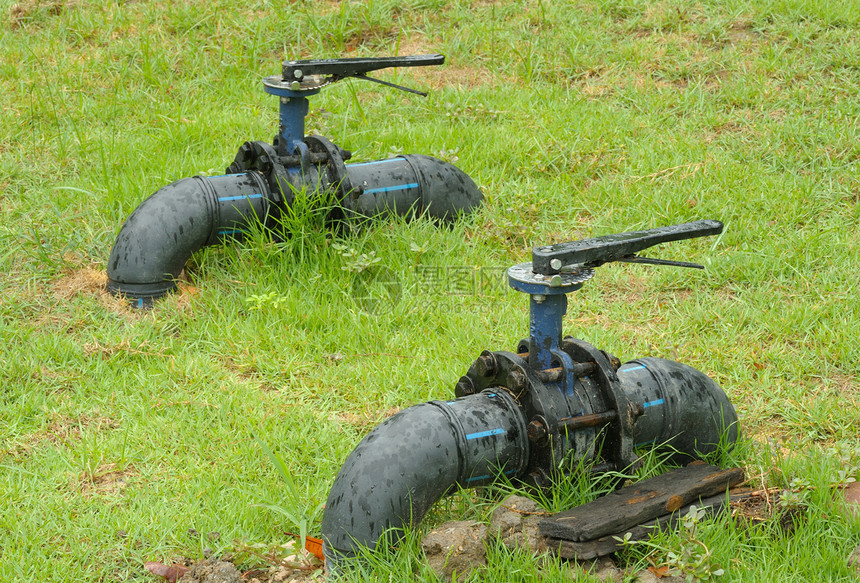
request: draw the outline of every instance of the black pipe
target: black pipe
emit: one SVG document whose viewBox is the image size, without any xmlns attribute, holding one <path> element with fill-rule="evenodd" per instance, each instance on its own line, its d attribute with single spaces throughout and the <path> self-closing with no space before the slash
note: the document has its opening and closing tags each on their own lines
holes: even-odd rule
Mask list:
<svg viewBox="0 0 860 583">
<path fill-rule="evenodd" d="M 272 161 L 271 146 L 251 141 L 242 148 L 232 169 L 248 170 L 223 176 L 186 178 L 164 187 L 145 200 L 132 214 L 120 230 L 108 261 L 108 291 L 128 297 L 136 307 L 147 308 L 157 299 L 175 290 L 177 278 L 191 254 L 205 246 L 215 244 L 227 237 L 240 237 L 254 221 L 262 221 L 274 226 L 284 207 L 293 203 L 293 189 L 335 189 L 343 194 L 340 204 L 347 219 L 374 218 L 387 212 L 410 217 L 424 214 L 433 219 L 450 221 L 477 208 L 484 197 L 471 178 L 453 165 L 427 156 L 413 155 L 345 166 L 332 145 L 329 149 L 330 164 L 308 167 L 303 171 L 298 167 L 285 167 Z M 318 142 L 329 144 L 320 138 L 313 138 Z"/>
<path fill-rule="evenodd" d="M 531 462 L 525 412 L 505 388 L 489 388 L 478 394 L 447 402 L 432 402 L 410 407 L 381 424 L 359 443 L 340 469 L 328 498 L 322 523 L 325 556 L 331 568 L 356 555 L 359 545 L 374 550 L 385 532 L 397 539 L 406 527 L 417 525 L 434 502 L 457 486 L 472 487 L 488 484 L 503 475 L 523 479 Z M 686 461 L 714 451 L 719 443 L 731 447 L 739 435 L 736 413 L 722 389 L 703 373 L 684 364 L 657 358 L 643 358 L 623 364 L 617 372 L 620 386 L 633 409 L 640 412 L 632 430 L 636 445 L 668 445 L 676 450 L 675 461 Z M 577 416 L 566 420 L 572 435 L 563 440 L 562 458 L 587 456 L 591 450 L 577 447 Z M 583 416 L 581 431 L 594 431 L 593 426 L 601 425 L 610 431 L 618 413 L 611 409 Z M 577 391 L 587 393 L 580 381 L 574 391 L 563 393 L 572 405 L 580 402 Z M 624 470 L 612 462 L 607 467 Z"/>
<path fill-rule="evenodd" d="M 346 166 L 348 178 L 357 195 L 344 201 L 344 206 L 362 216 L 373 217 L 389 212 L 402 216 L 424 215 L 434 219 L 449 221 L 471 212 L 480 205 L 483 195 L 469 176 L 449 163 L 425 155 L 406 155 L 367 163 L 350 164 Z"/>
<path fill-rule="evenodd" d="M 739 427 L 737 415 L 725 392 L 710 378 L 699 370 L 671 360 L 650 357 L 630 361 L 621 366 L 617 372 L 624 390 L 631 402 L 642 406 L 643 413 L 638 417 L 634 426 L 634 441 L 636 446 L 655 445 L 672 450 L 676 453 L 670 457 L 674 463 L 685 463 L 716 451 L 720 445 L 727 446 L 735 443 L 739 437 Z"/>
<path fill-rule="evenodd" d="M 270 189 L 260 173 L 253 171 L 234 175 L 185 178 L 163 187 L 140 204 L 121 228 L 108 260 L 108 290 L 115 294 L 123 294 L 141 308 L 150 307 L 154 300 L 176 290 L 176 280 L 192 253 L 205 246 L 214 244 L 228 237 L 241 237 L 252 220 L 265 220 L 271 208 L 271 196 Z"/>
<path fill-rule="evenodd" d="M 363 439 L 342 466 L 328 497 L 322 523 L 325 556 L 332 565 L 355 556 L 359 547 L 375 548 L 382 536 L 387 534 L 394 540 L 402 536 L 404 528 L 419 523 L 427 511 L 437 500 L 457 487 L 476 487 L 490 483 L 500 475 L 515 476 L 524 469 L 529 450 L 525 424 L 516 402 L 506 391 L 487 390 L 479 394 L 450 401 L 436 401 L 413 406 L 386 420 Z"/>
</svg>

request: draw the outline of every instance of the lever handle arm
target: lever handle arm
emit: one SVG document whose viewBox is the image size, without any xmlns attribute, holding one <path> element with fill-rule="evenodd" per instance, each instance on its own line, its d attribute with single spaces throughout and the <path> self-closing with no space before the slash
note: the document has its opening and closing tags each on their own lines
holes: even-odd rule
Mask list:
<svg viewBox="0 0 860 583">
<path fill-rule="evenodd" d="M 371 58 L 310 59 L 285 61 L 282 67 L 282 78 L 284 82 L 301 81 L 305 76 L 314 75 L 333 76 L 335 80 L 347 77 L 363 76 L 370 72 L 382 69 L 396 67 L 411 67 L 440 65 L 444 63 L 446 56 L 439 54 L 427 54 L 410 56 Z"/>
<path fill-rule="evenodd" d="M 658 244 L 719 234 L 723 231 L 723 223 L 715 220 L 700 220 L 692 222 L 646 230 L 629 232 L 534 248 L 532 252 L 532 269 L 535 274 L 551 275 L 558 274 L 563 266 L 578 265 L 589 268 L 630 257 L 640 251 Z"/>
</svg>

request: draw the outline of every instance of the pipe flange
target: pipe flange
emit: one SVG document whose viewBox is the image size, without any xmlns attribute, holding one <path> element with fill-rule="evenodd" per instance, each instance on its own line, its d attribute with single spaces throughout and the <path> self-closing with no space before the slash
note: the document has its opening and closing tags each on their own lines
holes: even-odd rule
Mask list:
<svg viewBox="0 0 860 583">
<path fill-rule="evenodd" d="M 511 287 L 519 291 L 531 294 L 554 295 L 571 293 L 581 288 L 583 283 L 594 277 L 594 269 L 584 267 L 552 275 L 547 275 L 535 273 L 531 262 L 511 266 L 507 271 L 508 283 Z"/>
<path fill-rule="evenodd" d="M 345 160 L 351 158 L 351 152 L 342 149 L 329 140 L 319 135 L 310 135 L 305 138 L 305 142 L 308 146 L 311 152 L 326 154 L 329 173 L 329 184 L 336 186 L 338 193 L 336 202 L 340 207 L 345 199 L 351 195 L 353 188 L 346 169 Z"/>
<path fill-rule="evenodd" d="M 522 482 L 543 488 L 551 485 L 546 477 L 551 475 L 566 452 L 564 441 L 560 433 L 558 420 L 567 416 L 567 405 L 563 392 L 547 387 L 540 379 L 537 372 L 520 355 L 502 351 L 496 352 L 484 351 L 467 372 L 468 384 L 460 380 L 455 391 L 458 396 L 465 396 L 465 391 L 470 385 L 476 393 L 488 389 L 506 392 L 519 406 L 525 419 L 532 420 L 539 419 L 541 424 L 541 439 L 531 443 L 529 458 L 526 468 L 518 478 Z"/>
<path fill-rule="evenodd" d="M 568 336 L 562 340 L 561 347 L 575 362 L 591 362 L 595 364 L 592 374 L 596 379 L 604 400 L 610 409 L 616 411 L 616 417 L 610 423 L 612 430 L 607 433 L 607 438 L 604 444 L 604 458 L 615 463 L 617 470 L 621 471 L 635 464 L 638 459 L 635 452 L 633 433 L 636 416 L 636 409 L 632 404 L 626 394 L 607 354 L 585 341 Z"/>
</svg>

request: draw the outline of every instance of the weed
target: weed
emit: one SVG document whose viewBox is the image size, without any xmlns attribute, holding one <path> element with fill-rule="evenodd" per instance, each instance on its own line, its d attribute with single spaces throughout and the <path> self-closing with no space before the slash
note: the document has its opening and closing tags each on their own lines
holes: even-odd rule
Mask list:
<svg viewBox="0 0 860 583">
<path fill-rule="evenodd" d="M 700 540 L 699 531 L 700 524 L 707 515 L 707 510 L 693 505 L 686 514 L 680 518 L 680 533 L 678 545 L 671 547 L 650 541 L 630 541 L 630 532 L 621 537 L 613 537 L 621 544 L 623 549 L 628 549 L 632 546 L 640 545 L 657 552 L 657 557 L 649 557 L 657 564 L 666 564 L 672 573 L 684 577 L 688 583 L 695 581 L 712 581 L 725 574 L 725 570 L 713 561 L 712 552 L 705 543 Z"/>
<path fill-rule="evenodd" d="M 253 294 L 245 298 L 250 310 L 278 309 L 285 305 L 289 300 L 276 292 L 269 292 L 262 294 Z"/>
<path fill-rule="evenodd" d="M 309 526 L 317 520 L 324 505 L 324 501 L 313 502 L 307 487 L 300 490 L 293 478 L 289 468 L 281 457 L 274 452 L 262 441 L 255 437 L 257 443 L 263 451 L 275 469 L 282 482 L 284 503 L 280 503 L 269 501 L 260 503 L 260 505 L 285 517 L 295 527 L 299 530 L 299 539 L 301 548 L 305 548 Z"/>
</svg>

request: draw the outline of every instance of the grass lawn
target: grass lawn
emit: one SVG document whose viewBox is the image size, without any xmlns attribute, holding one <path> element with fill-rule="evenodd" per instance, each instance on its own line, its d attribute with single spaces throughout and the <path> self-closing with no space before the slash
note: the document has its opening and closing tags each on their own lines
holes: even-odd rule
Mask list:
<svg viewBox="0 0 860 583">
<path fill-rule="evenodd" d="M 760 527 L 744 528 L 727 519 L 703 522 L 696 535 L 726 572 L 719 581 L 853 581 L 859 576 L 845 561 L 860 541 L 860 521 L 845 510 L 838 485 L 860 476 L 860 11 L 856 3 L 815 0 L 655 0 L 508 1 L 376 0 L 367 2 L 235 0 L 0 0 L 0 449 L 0 581 L 158 581 L 142 563 L 281 544 L 303 524 L 318 533 L 321 507 L 341 463 L 362 437 L 390 413 L 421 401 L 452 397 L 454 384 L 482 350 L 512 350 L 527 333 L 528 302 L 503 284 L 503 268 L 529 259 L 531 246 L 712 217 L 726 222 L 723 236 L 662 246 L 654 256 L 704 263 L 705 272 L 623 264 L 607 266 L 570 301 L 564 330 L 626 360 L 646 355 L 676 359 L 706 372 L 725 389 L 738 410 L 745 438 L 735 457 L 757 487 L 785 487 L 803 516 L 790 536 L 774 531 L 775 518 Z M 478 214 L 444 230 L 426 221 L 388 221 L 351 238 L 335 237 L 311 217 L 297 222 L 295 236 L 279 244 L 258 235 L 241 244 L 203 249 L 190 260 L 181 290 L 148 312 L 135 312 L 104 292 L 106 261 L 119 227 L 147 195 L 181 177 L 222 173 L 245 140 L 270 140 L 277 128 L 277 103 L 262 91 L 261 77 L 278 73 L 283 59 L 433 53 L 446 54 L 445 67 L 384 72 L 380 78 L 431 92 L 426 99 L 361 81 L 339 82 L 312 98 L 308 126 L 366 161 L 401 153 L 423 153 L 454 161 L 480 185 L 487 199 Z M 349 269 L 362 254 L 396 275 L 402 293 L 381 310 L 355 300 L 361 274 Z M 411 544 L 373 564 L 369 580 L 434 579 Z M 539 567 L 531 557 L 494 549 L 487 569 L 471 580 L 532 581 Z M 421 528 L 452 518 L 485 519 L 493 505 L 467 491 L 443 502 Z M 663 535 L 653 558 L 659 562 L 685 543 L 679 535 Z M 564 567 L 552 561 L 540 573 L 544 580 L 565 580 Z M 644 566 L 650 552 L 633 548 L 619 562 Z M 287 464 L 294 484 L 282 480 L 265 448 Z"/>
</svg>

